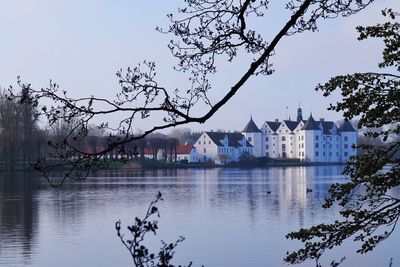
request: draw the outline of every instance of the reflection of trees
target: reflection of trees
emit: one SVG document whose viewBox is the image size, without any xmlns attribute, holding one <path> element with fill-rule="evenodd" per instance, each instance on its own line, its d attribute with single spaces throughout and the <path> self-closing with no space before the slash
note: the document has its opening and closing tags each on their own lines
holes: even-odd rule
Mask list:
<svg viewBox="0 0 400 267">
<path fill-rule="evenodd" d="M 36 230 L 38 227 L 38 205 L 35 198 L 39 185 L 39 179 L 33 179 L 31 173 L 2 173 L 0 180 L 0 258 L 5 255 L 10 254 L 21 253 L 24 257 L 24 261 L 30 261 L 30 256 L 36 244 Z M 21 249 L 20 253 L 17 249 Z"/>
</svg>

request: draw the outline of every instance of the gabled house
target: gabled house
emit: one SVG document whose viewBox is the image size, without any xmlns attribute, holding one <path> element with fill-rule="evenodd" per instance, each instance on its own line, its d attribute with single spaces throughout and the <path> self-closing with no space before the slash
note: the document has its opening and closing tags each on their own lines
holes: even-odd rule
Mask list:
<svg viewBox="0 0 400 267">
<path fill-rule="evenodd" d="M 198 155 L 196 147 L 195 147 L 191 144 L 182 144 L 177 147 L 177 161 L 180 162 L 184 161 L 187 162 L 192 163 L 199 162 L 199 155 Z"/>
<path fill-rule="evenodd" d="M 240 133 L 218 132 L 203 132 L 195 143 L 195 146 L 201 162 L 211 161 L 217 164 L 223 164 L 234 161 L 238 161 L 243 154 L 253 155 L 253 145 L 248 141 L 244 135 Z"/>
</svg>

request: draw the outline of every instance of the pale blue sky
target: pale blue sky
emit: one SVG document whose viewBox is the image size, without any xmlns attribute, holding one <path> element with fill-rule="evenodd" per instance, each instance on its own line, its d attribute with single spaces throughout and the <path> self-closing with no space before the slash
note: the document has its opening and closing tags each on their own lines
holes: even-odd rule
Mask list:
<svg viewBox="0 0 400 267">
<path fill-rule="evenodd" d="M 174 62 L 166 46 L 170 37 L 154 31 L 156 25 L 167 26 L 168 21 L 165 15 L 174 12 L 178 6 L 182 6 L 184 0 L 159 0 L 147 1 L 129 0 L 16 0 L 10 1 L 0 0 L 0 86 L 5 87 L 16 82 L 16 75 L 21 75 L 24 81 L 32 83 L 34 87 L 42 87 L 48 84 L 49 79 L 53 79 L 72 96 L 96 95 L 111 98 L 119 89 L 115 75 L 116 70 L 130 66 L 147 59 L 157 61 L 159 68 L 159 80 L 172 88 L 184 84 L 182 78 L 171 69 Z M 295 119 L 295 113 L 300 101 L 306 116 L 312 111 L 315 118 L 340 119 L 340 114 L 326 111 L 329 102 L 338 100 L 323 98 L 321 94 L 314 91 L 315 85 L 337 74 L 375 69 L 380 57 L 380 43 L 376 41 L 356 41 L 355 25 L 369 25 L 382 20 L 380 10 L 385 7 L 391 7 L 400 11 L 400 0 L 380 0 L 356 16 L 321 22 L 320 32 L 306 33 L 283 40 L 278 47 L 273 62 L 277 73 L 266 77 L 261 76 L 255 77 L 241 89 L 237 95 L 211 119 L 205 125 L 193 124 L 189 126 L 196 130 L 222 129 L 241 130 L 252 114 L 258 126 L 266 119 L 284 119 L 286 115 L 286 106 L 288 106 L 291 117 Z M 214 87 L 211 95 L 214 100 L 223 95 L 247 67 L 251 58 L 242 58 L 233 64 L 222 63 L 215 78 Z M 270 15 L 263 20 L 253 22 L 261 33 L 267 36 L 272 36 L 290 13 L 280 8 L 284 1 L 276 0 L 273 4 Z M 155 121 L 148 120 L 137 127 L 144 129 L 152 125 Z"/>
</svg>

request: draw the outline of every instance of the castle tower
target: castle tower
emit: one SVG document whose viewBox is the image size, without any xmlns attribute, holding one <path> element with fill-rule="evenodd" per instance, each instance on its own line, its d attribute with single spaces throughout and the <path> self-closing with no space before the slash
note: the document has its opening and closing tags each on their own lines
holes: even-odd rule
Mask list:
<svg viewBox="0 0 400 267">
<path fill-rule="evenodd" d="M 299 107 L 297 111 L 297 121 L 299 122 L 303 120 L 302 113 L 302 109 Z"/>
<path fill-rule="evenodd" d="M 304 144 L 304 160 L 309 161 L 316 162 L 321 161 L 322 155 L 322 145 L 321 143 L 323 138 L 322 134 L 322 130 L 312 116 L 311 113 L 308 119 L 301 130 L 304 137 L 304 142 L 302 137 L 301 139 Z"/>
<path fill-rule="evenodd" d="M 356 155 L 357 151 L 351 147 L 354 145 L 357 145 L 357 139 L 358 135 L 357 131 L 346 118 L 340 127 L 339 130 L 341 142 L 340 160 L 345 163 L 351 156 Z"/>
<path fill-rule="evenodd" d="M 242 133 L 246 138 L 253 146 L 253 156 L 255 157 L 259 157 L 263 156 L 262 153 L 262 133 L 260 129 L 257 126 L 251 117 L 249 121 L 243 130 Z"/>
</svg>

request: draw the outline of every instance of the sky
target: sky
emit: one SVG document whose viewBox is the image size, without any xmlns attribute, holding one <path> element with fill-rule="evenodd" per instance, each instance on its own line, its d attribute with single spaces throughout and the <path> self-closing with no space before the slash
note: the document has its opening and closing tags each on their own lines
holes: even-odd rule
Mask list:
<svg viewBox="0 0 400 267">
<path fill-rule="evenodd" d="M 175 62 L 167 47 L 168 42 L 171 37 L 155 31 L 156 26 L 168 27 L 167 13 L 175 13 L 178 6 L 183 7 L 183 0 L 155 0 L 151 1 L 125 0 L 16 0 L 10 1 L 0 0 L 0 87 L 4 88 L 15 84 L 18 74 L 25 81 L 31 83 L 34 88 L 46 87 L 51 79 L 55 81 L 72 97 L 78 97 L 94 95 L 111 99 L 119 90 L 118 81 L 115 74 L 118 69 L 133 66 L 146 59 L 157 62 L 159 82 L 171 88 L 185 85 L 186 78 L 171 69 Z M 253 77 L 238 93 L 208 121 L 204 124 L 191 124 L 187 126 L 196 131 L 213 129 L 242 130 L 251 116 L 260 127 L 265 120 L 296 118 L 296 111 L 300 104 L 303 110 L 303 116 L 308 117 L 311 111 L 315 119 L 322 118 L 335 121 L 341 119 L 341 114 L 326 110 L 330 103 L 340 101 L 340 94 L 326 99 L 321 93 L 313 91 L 316 85 L 326 81 L 334 75 L 375 70 L 381 56 L 382 43 L 378 40 L 356 41 L 357 34 L 355 29 L 356 25 L 371 25 L 384 20 L 379 12 L 387 6 L 400 11 L 400 0 L 381 0 L 354 16 L 319 22 L 319 32 L 310 32 L 285 38 L 278 46 L 272 61 L 275 71 L 274 75 Z M 248 67 L 251 57 L 242 57 L 233 63 L 221 62 L 218 67 L 218 71 L 213 79 L 213 87 L 209 97 L 215 101 L 223 96 Z M 267 39 L 274 35 L 283 24 L 290 14 L 282 8 L 284 1 L 276 0 L 271 2 L 271 9 L 265 18 L 258 21 L 251 21 L 251 25 Z M 141 121 L 137 128 L 144 130 L 156 124 L 154 120 Z M 198 114 L 204 114 L 207 110 L 201 109 Z M 103 119 L 118 120 L 118 117 Z"/>
</svg>

